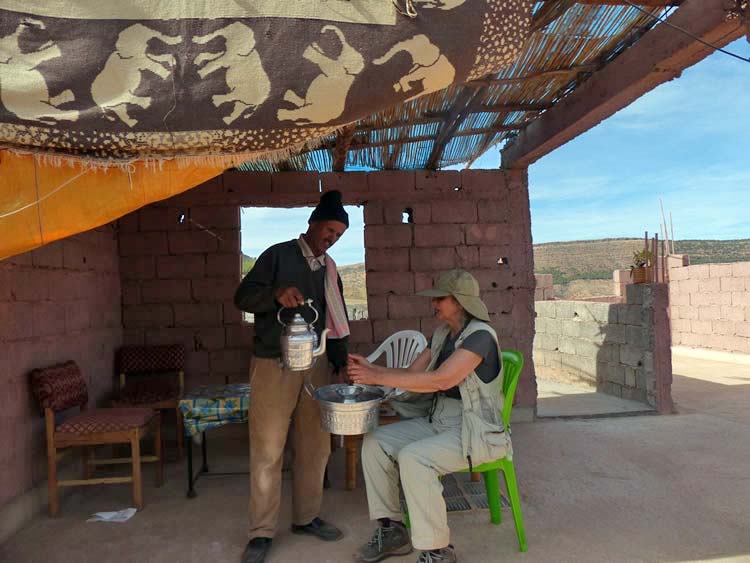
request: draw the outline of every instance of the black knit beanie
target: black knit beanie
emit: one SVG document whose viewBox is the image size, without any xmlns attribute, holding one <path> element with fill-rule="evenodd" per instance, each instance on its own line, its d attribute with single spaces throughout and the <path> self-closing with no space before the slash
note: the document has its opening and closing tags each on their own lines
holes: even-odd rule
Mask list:
<svg viewBox="0 0 750 563">
<path fill-rule="evenodd" d="M 348 215 L 342 204 L 342 196 L 340 191 L 336 190 L 333 190 L 323 193 L 317 206 L 313 211 L 308 222 L 325 221 L 334 220 L 342 223 L 349 227 L 349 220 Z"/>
</svg>

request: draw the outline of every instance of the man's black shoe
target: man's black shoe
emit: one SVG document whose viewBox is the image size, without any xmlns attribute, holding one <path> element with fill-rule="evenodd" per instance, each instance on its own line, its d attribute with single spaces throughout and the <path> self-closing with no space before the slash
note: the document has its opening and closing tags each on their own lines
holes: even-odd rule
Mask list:
<svg viewBox="0 0 750 563">
<path fill-rule="evenodd" d="M 342 538 L 343 534 L 341 530 L 317 517 L 316 516 L 308 525 L 292 525 L 292 532 L 296 534 L 307 534 L 312 535 L 324 541 L 336 541 Z"/>
<path fill-rule="evenodd" d="M 271 546 L 272 540 L 271 538 L 261 537 L 256 537 L 249 541 L 246 546 L 242 556 L 242 563 L 263 563 L 267 553 Z"/>
</svg>

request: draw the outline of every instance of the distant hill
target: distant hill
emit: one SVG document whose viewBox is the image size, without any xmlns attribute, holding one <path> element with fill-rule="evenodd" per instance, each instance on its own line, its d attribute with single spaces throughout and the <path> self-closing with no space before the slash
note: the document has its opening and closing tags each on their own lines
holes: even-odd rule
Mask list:
<svg viewBox="0 0 750 563">
<path fill-rule="evenodd" d="M 254 265 L 256 261 L 256 257 L 251 257 L 242 253 L 242 258 L 241 273 L 243 277 L 251 270 Z"/>
<path fill-rule="evenodd" d="M 630 268 L 633 251 L 643 248 L 643 239 L 627 239 L 622 238 L 584 241 L 557 242 L 534 245 L 535 273 L 552 274 L 554 283 L 562 284 L 581 279 L 611 279 L 613 270 Z M 675 253 L 689 254 L 691 264 L 750 261 L 750 239 L 738 240 L 689 240 L 675 241 Z"/>
<path fill-rule="evenodd" d="M 552 274 L 554 284 L 565 284 L 577 279 L 612 279 L 612 273 L 614 269 L 626 268 L 630 265 L 633 252 L 643 247 L 643 239 L 602 239 L 602 240 L 558 242 L 534 245 L 534 256 L 535 272 L 539 274 Z"/>
<path fill-rule="evenodd" d="M 608 239 L 546 243 L 534 245 L 535 272 L 541 274 L 552 274 L 556 297 L 563 298 L 578 298 L 612 294 L 612 272 L 616 269 L 626 269 L 630 267 L 633 251 L 643 248 L 643 239 L 614 238 Z M 675 252 L 689 254 L 691 264 L 750 261 L 750 239 L 734 240 L 684 240 L 675 242 Z M 366 304 L 365 263 L 338 266 L 345 290 L 347 305 L 361 307 Z M 255 262 L 255 258 L 243 254 L 243 276 Z"/>
<path fill-rule="evenodd" d="M 625 239 L 621 238 L 548 243 L 534 245 L 535 272 L 539 274 L 552 274 L 556 296 L 564 298 L 578 298 L 610 294 L 612 290 L 611 282 L 613 270 L 630 268 L 633 251 L 643 248 L 643 239 Z M 738 240 L 689 240 L 675 241 L 675 253 L 690 255 L 690 264 L 750 261 L 750 239 Z"/>
<path fill-rule="evenodd" d="M 675 241 L 675 252 L 681 254 L 688 254 L 690 257 L 690 263 L 693 264 L 727 262 L 739 262 L 750 261 L 750 239 L 738 239 L 736 240 L 691 240 Z"/>
<path fill-rule="evenodd" d="M 340 276 L 344 287 L 344 296 L 347 304 L 356 304 L 366 303 L 367 298 L 365 282 L 365 263 L 355 263 L 357 264 L 346 265 L 337 267 Z"/>
</svg>

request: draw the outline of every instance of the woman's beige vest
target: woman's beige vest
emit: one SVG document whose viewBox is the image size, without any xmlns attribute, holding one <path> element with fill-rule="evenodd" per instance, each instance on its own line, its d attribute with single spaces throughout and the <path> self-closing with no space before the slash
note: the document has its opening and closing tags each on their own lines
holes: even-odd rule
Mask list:
<svg viewBox="0 0 750 563">
<path fill-rule="evenodd" d="M 502 355 L 495 330 L 488 324 L 477 319 L 472 319 L 456 341 L 455 345 L 457 350 L 467 337 L 478 330 L 485 330 L 489 332 L 496 344 L 500 361 L 500 373 L 492 382 L 484 383 L 473 370 L 459 385 L 463 407 L 462 426 L 462 441 L 463 455 L 467 460 L 467 465 L 471 467 L 507 456 L 512 455 L 510 438 L 503 426 L 501 415 L 504 400 Z M 391 402 L 395 409 L 404 417 L 427 416 L 432 400 L 432 394 L 413 394 L 408 402 Z M 441 324 L 433 334 L 431 348 L 431 360 L 426 371 L 433 371 L 440 351 L 450 333 L 450 326 Z"/>
</svg>

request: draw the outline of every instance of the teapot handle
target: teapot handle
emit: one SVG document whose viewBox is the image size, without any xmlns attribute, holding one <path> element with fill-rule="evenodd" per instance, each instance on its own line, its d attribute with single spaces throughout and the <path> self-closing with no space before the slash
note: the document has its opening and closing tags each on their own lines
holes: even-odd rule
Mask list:
<svg viewBox="0 0 750 563">
<path fill-rule="evenodd" d="M 309 324 L 313 324 L 318 321 L 319 316 L 318 311 L 312 306 L 313 300 L 309 298 L 304 301 L 304 304 L 311 308 L 315 313 L 315 319 Z M 281 319 L 280 315 L 281 311 L 288 308 L 281 306 L 277 312 L 277 321 L 283 326 L 287 326 Z"/>
<path fill-rule="evenodd" d="M 317 310 L 312 306 L 313 300 L 309 298 L 309 299 L 305 300 L 305 304 L 310 308 L 312 309 L 315 314 L 314 320 L 309 324 L 313 325 L 317 322 L 319 318 L 319 314 Z"/>
</svg>

